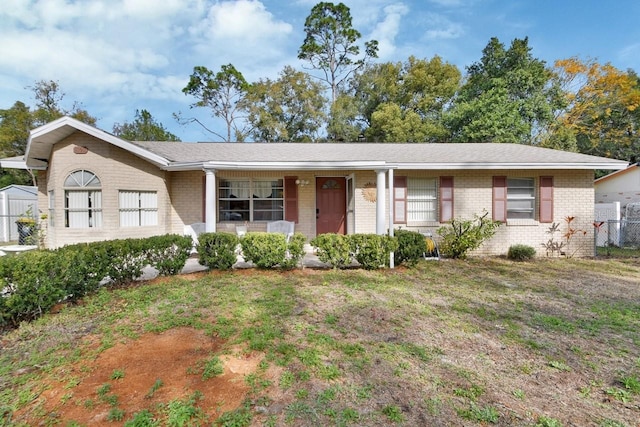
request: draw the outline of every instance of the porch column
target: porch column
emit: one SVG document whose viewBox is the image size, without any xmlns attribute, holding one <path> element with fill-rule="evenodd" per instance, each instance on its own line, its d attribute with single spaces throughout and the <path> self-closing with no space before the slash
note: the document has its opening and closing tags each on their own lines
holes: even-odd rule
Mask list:
<svg viewBox="0 0 640 427">
<path fill-rule="evenodd" d="M 385 234 L 385 187 L 386 189 L 385 176 L 386 170 L 376 170 L 377 179 L 376 184 L 376 234 L 381 235 Z"/>
<path fill-rule="evenodd" d="M 214 169 L 205 169 L 205 232 L 216 232 L 216 178 Z"/>
<path fill-rule="evenodd" d="M 395 198 L 394 189 L 394 170 L 389 168 L 388 175 L 389 201 L 389 227 L 388 225 L 389 232 L 389 236 L 392 237 L 394 236 L 394 202 Z M 395 257 L 394 252 L 390 252 L 390 268 L 394 269 Z"/>
</svg>

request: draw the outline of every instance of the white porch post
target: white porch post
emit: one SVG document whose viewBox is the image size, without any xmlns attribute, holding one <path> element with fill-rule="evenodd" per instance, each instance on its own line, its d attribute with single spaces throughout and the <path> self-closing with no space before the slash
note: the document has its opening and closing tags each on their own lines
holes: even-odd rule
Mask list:
<svg viewBox="0 0 640 427">
<path fill-rule="evenodd" d="M 389 201 L 389 236 L 392 237 L 394 236 L 394 227 L 393 229 L 394 221 L 394 202 L 395 196 L 394 191 L 394 170 L 389 168 L 388 175 Z M 394 253 L 393 250 L 390 254 L 390 268 L 394 269 Z"/>
<path fill-rule="evenodd" d="M 204 169 L 205 173 L 205 232 L 216 232 L 216 178 L 214 169 Z"/>
<path fill-rule="evenodd" d="M 385 234 L 385 191 L 386 185 L 385 174 L 386 170 L 376 170 L 377 177 L 376 186 L 376 234 L 381 235 Z"/>
</svg>

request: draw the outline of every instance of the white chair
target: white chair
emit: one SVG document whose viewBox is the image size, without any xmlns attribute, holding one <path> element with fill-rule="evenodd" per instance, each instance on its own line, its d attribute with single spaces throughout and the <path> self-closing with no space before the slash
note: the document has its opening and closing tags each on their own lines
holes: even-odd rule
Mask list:
<svg viewBox="0 0 640 427">
<path fill-rule="evenodd" d="M 195 223 L 184 226 L 184 235 L 188 235 L 192 238 L 193 244 L 192 253 L 196 252 L 196 248 L 198 245 L 198 235 L 199 235 L 205 232 L 206 224 L 202 222 L 198 222 L 200 223 Z"/>
<path fill-rule="evenodd" d="M 236 233 L 239 238 L 241 238 L 245 236 L 248 231 L 247 226 L 238 226 L 238 225 L 234 228 L 236 228 Z"/>
<path fill-rule="evenodd" d="M 287 243 L 294 234 L 295 230 L 295 223 L 290 221 L 278 220 L 280 221 L 275 221 L 267 223 L 267 232 L 280 233 L 285 234 Z"/>
</svg>

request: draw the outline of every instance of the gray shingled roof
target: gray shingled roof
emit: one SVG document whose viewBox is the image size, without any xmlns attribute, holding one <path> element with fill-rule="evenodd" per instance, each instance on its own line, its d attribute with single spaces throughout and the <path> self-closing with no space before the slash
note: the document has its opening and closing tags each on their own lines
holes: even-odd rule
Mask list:
<svg viewBox="0 0 640 427">
<path fill-rule="evenodd" d="M 618 160 L 518 144 L 486 143 L 443 143 L 421 144 L 393 143 L 191 143 L 169 142 L 134 142 L 134 144 L 168 160 L 173 164 L 211 162 L 261 162 L 265 163 L 344 162 L 383 162 L 401 167 L 422 163 L 427 168 L 431 165 L 435 167 L 452 167 L 483 168 L 488 166 L 550 168 L 569 167 L 591 169 L 618 169 L 626 167 L 626 162 Z"/>
<path fill-rule="evenodd" d="M 517 144 L 475 143 L 456 144 L 452 143 L 419 144 L 393 143 L 194 143 L 172 142 L 130 142 L 69 117 L 63 117 L 31 131 L 24 160 L 0 159 L 0 166 L 5 167 L 29 168 L 43 170 L 47 168 L 53 145 L 77 131 L 82 132 L 125 150 L 165 170 L 196 170 L 204 168 L 219 169 L 253 170 L 386 169 L 390 168 L 409 169 L 598 169 L 618 170 L 627 168 L 627 162 L 618 160 Z"/>
</svg>

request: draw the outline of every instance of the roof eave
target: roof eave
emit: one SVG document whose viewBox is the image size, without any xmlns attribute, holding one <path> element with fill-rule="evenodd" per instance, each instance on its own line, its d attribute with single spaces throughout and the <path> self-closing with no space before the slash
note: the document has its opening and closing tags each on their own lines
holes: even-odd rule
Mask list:
<svg viewBox="0 0 640 427">
<path fill-rule="evenodd" d="M 424 163 L 420 162 L 408 163 L 394 163 L 382 161 L 344 161 L 336 162 L 328 161 L 276 162 L 238 161 L 204 161 L 202 162 L 175 162 L 163 167 L 164 170 L 173 171 L 187 171 L 207 169 L 222 170 L 245 170 L 258 171 L 281 170 L 349 170 L 393 169 L 406 170 L 511 170 L 515 169 L 534 170 L 562 169 L 567 170 L 620 170 L 627 167 L 626 162 L 590 162 L 568 163 L 555 162 L 545 163 L 477 163 L 473 162 L 447 163 Z"/>
<path fill-rule="evenodd" d="M 29 169 L 26 164 L 26 160 L 22 159 L 6 158 L 4 159 L 0 159 L 0 166 L 1 168 L 12 169 L 20 169 L 25 170 Z"/>
<path fill-rule="evenodd" d="M 40 143 L 48 145 L 46 149 L 50 156 L 51 149 L 54 145 L 74 132 L 79 131 L 102 140 L 127 151 L 162 168 L 168 166 L 170 162 L 166 159 L 143 148 L 75 119 L 66 116 L 31 131 L 28 141 L 25 156 L 26 167 L 32 169 L 47 169 L 48 158 L 35 158 L 31 156 L 32 145 Z M 48 141 L 43 140 L 54 131 L 67 127 L 75 130 L 68 133 L 63 133 L 64 136 Z"/>
<path fill-rule="evenodd" d="M 459 163 L 417 163 L 401 163 L 397 164 L 397 169 L 444 170 L 490 170 L 510 170 L 514 169 L 535 170 L 553 169 L 588 170 L 598 170 L 602 169 L 609 170 L 620 170 L 626 168 L 627 163 L 595 162 L 564 163 L 560 162 L 538 163 L 498 163 L 494 162 L 488 163 L 463 162 Z"/>
<path fill-rule="evenodd" d="M 190 162 L 174 163 L 164 168 L 165 170 L 174 171 L 203 170 L 201 169 L 228 170 L 246 170 L 259 171 L 282 170 L 357 170 L 386 169 L 392 168 L 393 166 L 383 161 L 352 161 L 330 162 L 314 161 L 292 162 L 262 162 L 254 161 L 248 162 L 222 161 L 206 161 L 204 162 Z"/>
</svg>

